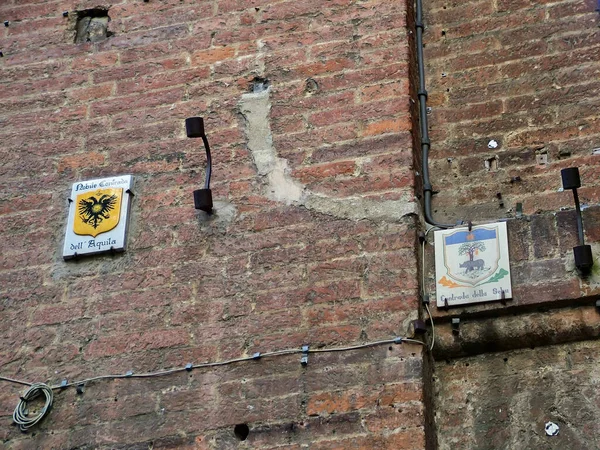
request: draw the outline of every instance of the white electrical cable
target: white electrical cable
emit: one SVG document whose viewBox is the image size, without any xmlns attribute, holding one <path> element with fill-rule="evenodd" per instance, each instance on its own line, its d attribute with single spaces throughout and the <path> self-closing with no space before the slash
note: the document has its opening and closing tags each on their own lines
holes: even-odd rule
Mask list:
<svg viewBox="0 0 600 450">
<path fill-rule="evenodd" d="M 52 388 L 43 383 L 33 383 L 23 395 L 13 413 L 13 420 L 19 427 L 21 431 L 26 431 L 37 424 L 49 411 L 53 402 L 53 395 Z M 28 407 L 28 403 L 42 395 L 45 395 L 45 403 L 42 409 L 35 415 L 30 417 Z"/>
<path fill-rule="evenodd" d="M 430 318 L 432 329 L 432 339 L 431 344 L 429 350 L 432 351 L 434 347 L 435 341 L 435 327 L 433 317 L 427 304 L 425 304 L 426 309 L 428 314 Z"/>
<path fill-rule="evenodd" d="M 21 431 L 26 431 L 41 421 L 44 416 L 49 412 L 53 402 L 53 390 L 62 389 L 73 386 L 81 387 L 89 382 L 106 379 L 139 378 L 158 377 L 194 369 L 221 366 L 241 362 L 256 360 L 266 357 L 271 357 L 302 353 L 318 353 L 347 351 L 366 348 L 386 344 L 409 342 L 424 345 L 423 342 L 413 339 L 401 337 L 390 339 L 370 342 L 353 346 L 303 350 L 299 349 L 288 349 L 262 353 L 256 353 L 250 357 L 245 357 L 211 363 L 189 364 L 184 367 L 171 369 L 148 373 L 135 374 L 131 372 L 118 375 L 102 375 L 68 383 L 65 381 L 59 385 L 49 386 L 44 383 L 31 383 L 6 377 L 0 376 L 0 380 L 22 385 L 29 387 L 23 395 L 13 413 L 13 421 L 20 426 Z M 28 403 L 41 395 L 45 395 L 45 405 L 35 417 L 29 417 Z"/>
<path fill-rule="evenodd" d="M 31 383 L 30 383 L 1 376 L 0 375 L 0 380 L 7 381 L 12 383 L 19 384 L 27 386 L 31 386 L 33 384 Z"/>
<path fill-rule="evenodd" d="M 283 356 L 293 354 L 303 353 L 302 349 L 288 349 L 262 353 L 258 353 L 253 356 L 239 358 L 222 361 L 202 363 L 183 367 L 147 373 L 142 373 L 136 374 L 132 372 L 125 374 L 103 375 L 47 387 L 52 390 L 62 389 L 74 386 L 81 386 L 89 382 L 106 379 L 140 378 L 157 377 L 190 370 L 195 369 L 222 366 L 240 362 L 251 361 L 267 357 Z M 415 339 L 400 337 L 397 338 L 370 342 L 353 346 L 316 349 L 310 349 L 305 353 L 321 353 L 347 351 L 366 348 L 386 344 L 409 342 L 424 345 L 421 341 Z M 31 383 L 6 377 L 0 376 L 0 380 L 32 387 L 44 383 Z"/>
<path fill-rule="evenodd" d="M 427 294 L 425 280 L 425 244 L 427 240 L 427 236 L 431 230 L 436 229 L 442 229 L 435 226 L 430 226 L 426 231 L 424 235 L 422 242 L 422 265 L 421 269 L 422 273 L 422 279 L 423 299 L 425 299 Z M 428 316 L 429 316 L 432 328 L 432 341 L 429 350 L 432 351 L 434 347 L 435 341 L 435 327 L 433 317 L 429 308 L 428 303 L 424 302 L 424 305 L 427 311 Z"/>
</svg>

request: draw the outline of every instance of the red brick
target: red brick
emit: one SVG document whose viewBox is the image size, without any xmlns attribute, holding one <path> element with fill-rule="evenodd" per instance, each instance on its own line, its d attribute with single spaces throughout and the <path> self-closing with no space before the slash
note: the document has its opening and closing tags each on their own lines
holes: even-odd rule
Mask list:
<svg viewBox="0 0 600 450">
<path fill-rule="evenodd" d="M 110 356 L 126 353 L 133 353 L 151 349 L 155 349 L 177 347 L 189 343 L 190 338 L 188 332 L 180 329 L 171 329 L 169 330 L 160 330 L 150 331 L 143 333 L 117 335 L 101 338 L 89 344 L 85 351 L 86 358 L 90 359 L 94 358 Z"/>
<path fill-rule="evenodd" d="M 312 166 L 298 169 L 294 171 L 293 176 L 296 177 L 305 183 L 311 181 L 325 178 L 334 177 L 338 175 L 351 174 L 355 171 L 355 162 L 351 161 L 332 163 L 316 166 Z"/>
<path fill-rule="evenodd" d="M 408 117 L 403 118 L 382 120 L 377 122 L 372 122 L 367 124 L 362 134 L 366 136 L 371 136 L 381 134 L 391 133 L 403 131 L 410 131 L 412 128 L 412 120 Z"/>
</svg>

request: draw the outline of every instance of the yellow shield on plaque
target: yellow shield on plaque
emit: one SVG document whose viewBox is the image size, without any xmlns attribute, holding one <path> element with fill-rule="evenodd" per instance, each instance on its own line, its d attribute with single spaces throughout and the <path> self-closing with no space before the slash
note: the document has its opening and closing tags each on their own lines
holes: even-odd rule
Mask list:
<svg viewBox="0 0 600 450">
<path fill-rule="evenodd" d="M 87 192 L 77 196 L 76 201 L 76 208 L 73 229 L 76 234 L 81 235 L 90 235 L 94 238 L 100 234 L 114 229 L 118 225 L 120 218 L 123 190 L 122 188 L 110 188 Z"/>
</svg>

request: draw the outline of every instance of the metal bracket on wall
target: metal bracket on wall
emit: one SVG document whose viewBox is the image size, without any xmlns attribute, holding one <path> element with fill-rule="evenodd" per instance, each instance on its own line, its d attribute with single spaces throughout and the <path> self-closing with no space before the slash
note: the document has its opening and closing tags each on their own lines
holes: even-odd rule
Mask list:
<svg viewBox="0 0 600 450">
<path fill-rule="evenodd" d="M 523 217 L 523 204 L 519 202 L 516 205 L 516 218 L 519 219 Z"/>
<path fill-rule="evenodd" d="M 424 334 L 427 332 L 427 327 L 424 321 L 419 319 L 417 319 L 412 321 L 413 328 L 414 332 L 415 335 Z"/>
<path fill-rule="evenodd" d="M 578 235 L 579 239 L 579 245 L 574 247 L 573 248 L 575 264 L 578 269 L 584 273 L 589 271 L 593 265 L 593 259 L 591 247 L 590 245 L 585 245 L 584 236 L 582 214 L 577 190 L 581 185 L 580 175 L 577 167 L 573 167 L 571 168 L 566 168 L 561 170 L 563 189 L 571 189 L 573 193 L 576 211 Z"/>
</svg>

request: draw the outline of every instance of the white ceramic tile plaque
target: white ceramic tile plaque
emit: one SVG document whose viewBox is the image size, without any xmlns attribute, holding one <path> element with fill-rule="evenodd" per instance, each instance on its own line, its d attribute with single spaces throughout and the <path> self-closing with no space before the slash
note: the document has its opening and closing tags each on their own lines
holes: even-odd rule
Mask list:
<svg viewBox="0 0 600 450">
<path fill-rule="evenodd" d="M 133 179 L 131 175 L 124 175 L 115 177 L 78 182 L 73 184 L 70 199 L 70 205 L 63 252 L 64 260 L 84 255 L 94 254 L 112 251 L 124 251 L 126 243 L 126 237 Z"/>
<path fill-rule="evenodd" d="M 471 232 L 466 227 L 435 231 L 436 296 L 438 307 L 451 306 L 490 301 L 512 298 L 512 290 L 506 222 L 471 227 Z"/>
</svg>

